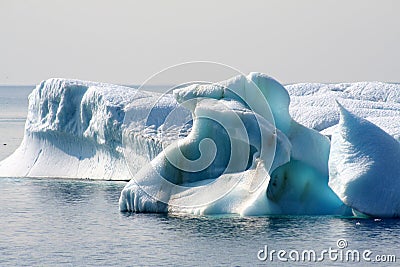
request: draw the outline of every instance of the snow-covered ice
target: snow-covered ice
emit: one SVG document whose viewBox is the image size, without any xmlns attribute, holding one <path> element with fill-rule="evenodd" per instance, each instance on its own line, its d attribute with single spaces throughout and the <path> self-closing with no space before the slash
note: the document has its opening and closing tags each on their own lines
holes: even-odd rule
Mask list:
<svg viewBox="0 0 400 267">
<path fill-rule="evenodd" d="M 339 120 L 339 110 L 336 104 L 336 100 L 340 100 L 343 105 L 351 109 L 354 114 L 367 119 L 374 123 L 396 138 L 400 138 L 400 84 L 377 82 L 358 82 L 354 83 L 323 84 L 319 83 L 302 83 L 285 86 L 288 91 L 291 98 L 290 109 L 290 113 L 294 120 L 307 127 L 315 129 L 326 135 L 332 135 Z"/>
</svg>

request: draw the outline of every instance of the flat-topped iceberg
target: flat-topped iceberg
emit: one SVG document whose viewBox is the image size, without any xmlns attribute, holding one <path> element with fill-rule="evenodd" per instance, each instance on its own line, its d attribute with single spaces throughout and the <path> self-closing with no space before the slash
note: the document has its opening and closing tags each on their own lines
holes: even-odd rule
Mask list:
<svg viewBox="0 0 400 267">
<path fill-rule="evenodd" d="M 323 84 L 321 83 L 303 83 L 288 85 L 285 87 L 288 91 L 291 98 L 290 109 L 290 113 L 293 119 L 307 127 L 317 130 L 326 135 L 331 136 L 337 127 L 339 120 L 339 110 L 335 101 L 338 100 L 346 107 L 352 110 L 355 115 L 367 119 L 380 127 L 393 136 L 398 140 L 400 139 L 400 84 L 377 82 L 357 82 L 353 83 Z"/>
<path fill-rule="evenodd" d="M 25 128 L 25 134 L 21 145 L 11 156 L 0 162 L 0 177 L 58 177 L 83 179 L 130 180 L 131 176 L 125 162 L 123 151 L 123 134 L 125 113 L 127 109 L 133 109 L 138 112 L 145 112 L 150 110 L 150 104 L 161 95 L 126 87 L 108 84 L 75 80 L 57 79 L 50 79 L 43 82 L 37 86 L 29 96 L 29 108 Z M 141 132 L 135 136 L 135 146 L 148 148 L 136 154 L 142 165 L 161 151 L 161 145 L 155 141 L 157 136 L 154 132 L 162 123 L 162 116 L 158 120 L 135 122 L 142 125 Z M 162 113 L 166 113 L 176 107 L 177 103 L 173 97 L 166 95 L 156 108 Z M 137 171 L 143 166 L 138 165 Z"/>
</svg>

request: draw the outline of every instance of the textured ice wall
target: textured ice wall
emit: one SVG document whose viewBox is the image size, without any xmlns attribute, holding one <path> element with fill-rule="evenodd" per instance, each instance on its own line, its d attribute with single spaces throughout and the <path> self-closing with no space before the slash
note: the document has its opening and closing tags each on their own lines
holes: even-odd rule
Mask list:
<svg viewBox="0 0 400 267">
<path fill-rule="evenodd" d="M 122 146 L 125 112 L 131 108 L 144 113 L 151 108 L 150 103 L 160 96 L 159 94 L 141 91 L 131 88 L 108 84 L 75 80 L 57 79 L 49 79 L 38 85 L 29 96 L 29 106 L 28 115 L 25 127 L 25 135 L 21 146 L 9 157 L 0 163 L 0 176 L 17 177 L 56 177 L 125 180 L 130 180 L 131 176 L 125 163 Z M 155 130 L 162 125 L 162 115 L 160 119 L 151 121 L 130 121 L 141 126 L 142 132 L 135 135 L 135 139 L 131 140 L 131 144 L 142 149 L 137 153 L 142 165 L 161 151 L 161 144 L 156 142 L 157 136 Z M 165 96 L 163 101 L 158 104 L 157 110 L 165 113 L 176 106 L 176 101 L 171 97 Z M 138 164 L 137 169 L 142 168 Z"/>
</svg>

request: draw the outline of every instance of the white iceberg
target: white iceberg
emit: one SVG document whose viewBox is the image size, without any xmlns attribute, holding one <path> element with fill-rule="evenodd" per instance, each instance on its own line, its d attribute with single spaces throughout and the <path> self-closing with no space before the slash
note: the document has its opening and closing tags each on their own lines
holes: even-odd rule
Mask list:
<svg viewBox="0 0 400 267">
<path fill-rule="evenodd" d="M 339 121 L 339 111 L 337 107 L 336 100 L 340 100 L 342 104 L 351 109 L 354 114 L 360 117 L 365 118 L 374 123 L 399 140 L 400 138 L 400 84 L 377 82 L 357 82 L 353 83 L 323 84 L 321 83 L 303 83 L 288 85 L 285 87 L 288 91 L 291 99 L 290 108 L 290 113 L 294 120 L 309 128 L 315 129 L 323 134 L 330 136 L 332 135 Z"/>
<path fill-rule="evenodd" d="M 0 177 L 58 177 L 65 178 L 119 180 L 130 180 L 131 176 L 124 159 L 122 137 L 124 118 L 127 109 L 136 109 L 138 113 L 150 110 L 150 104 L 161 95 L 115 85 L 75 80 L 57 79 L 50 79 L 43 82 L 37 86 L 29 96 L 29 108 L 25 128 L 24 138 L 21 145 L 11 156 L 0 162 Z M 148 148 L 137 155 L 140 160 L 141 165 L 136 165 L 138 169 L 161 151 L 161 145 L 155 141 L 157 138 L 155 130 L 162 124 L 163 117 L 159 115 L 158 120 L 135 122 L 141 125 L 141 134 L 135 136 L 134 144 L 138 147 Z M 162 103 L 158 103 L 158 110 L 165 113 L 176 107 L 177 103 L 173 97 L 165 96 Z"/>
<path fill-rule="evenodd" d="M 400 143 L 390 135 L 372 123 L 353 114 L 339 104 L 341 113 L 339 125 L 336 132 L 332 135 L 332 142 L 329 162 L 330 176 L 329 184 L 343 202 L 355 210 L 356 214 L 360 213 L 372 216 L 383 217 L 400 217 Z"/>
</svg>

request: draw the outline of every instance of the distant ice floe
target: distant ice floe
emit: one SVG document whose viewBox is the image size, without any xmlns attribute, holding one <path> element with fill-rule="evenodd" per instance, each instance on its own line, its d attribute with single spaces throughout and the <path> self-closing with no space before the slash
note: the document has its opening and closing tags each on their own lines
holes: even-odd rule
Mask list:
<svg viewBox="0 0 400 267">
<path fill-rule="evenodd" d="M 400 137 L 400 85 L 396 84 L 379 82 L 358 82 L 354 83 L 323 84 L 321 83 L 302 83 L 285 86 L 288 91 L 291 98 L 290 109 L 290 113 L 293 119 L 307 127 L 314 129 L 330 137 L 337 127 L 339 120 L 339 109 L 336 104 L 337 99 L 346 107 L 352 110 L 355 115 L 367 119 L 380 127 L 397 139 L 398 141 Z"/>
<path fill-rule="evenodd" d="M 151 212 L 180 212 L 196 214 L 225 214 L 256 215 L 285 214 L 314 215 L 322 214 L 341 215 L 361 214 L 380 217 L 398 217 L 400 208 L 399 132 L 400 120 L 400 85 L 378 82 L 369 82 L 330 84 L 305 83 L 283 86 L 273 79 L 258 72 L 212 84 L 193 84 L 174 90 L 174 94 L 162 94 L 108 84 L 61 79 L 50 79 L 39 84 L 29 96 L 29 107 L 24 138 L 19 148 L 9 157 L 0 163 L 0 177 L 50 177 L 130 181 L 121 193 L 120 211 Z M 346 108 L 337 106 L 337 100 Z"/>
</svg>

